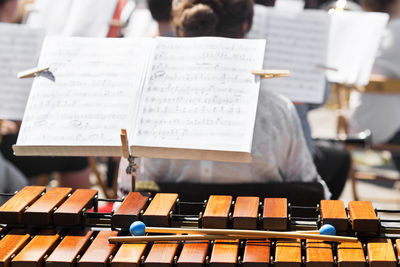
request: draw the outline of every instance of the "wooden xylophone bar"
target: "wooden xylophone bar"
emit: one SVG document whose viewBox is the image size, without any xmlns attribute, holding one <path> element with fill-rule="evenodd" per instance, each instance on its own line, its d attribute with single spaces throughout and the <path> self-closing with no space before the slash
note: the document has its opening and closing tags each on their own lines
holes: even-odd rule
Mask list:
<svg viewBox="0 0 400 267">
<path fill-rule="evenodd" d="M 210 196 L 208 200 L 203 203 L 196 203 L 200 212 L 187 215 L 179 214 L 184 203 L 180 203 L 177 194 L 157 193 L 153 199 L 148 195 L 137 192 L 131 192 L 122 202 L 119 208 L 115 212 L 106 214 L 98 213 L 96 208 L 98 202 L 96 190 L 86 189 L 79 189 L 74 192 L 69 188 L 53 188 L 45 193 L 45 187 L 33 186 L 28 186 L 16 194 L 0 208 L 0 224 L 19 226 L 51 226 L 68 228 L 89 226 L 106 227 L 114 229 L 128 229 L 131 223 L 136 220 L 143 220 L 147 226 L 158 226 L 167 227 L 176 223 L 207 228 L 261 229 L 278 231 L 283 230 L 310 230 L 315 229 L 322 224 L 331 224 L 335 226 L 338 232 L 349 232 L 350 234 L 377 233 L 384 228 L 381 224 L 376 212 L 370 202 L 360 201 L 350 201 L 347 210 L 342 201 L 334 200 L 322 200 L 319 207 L 306 208 L 313 212 L 313 216 L 306 218 L 294 216 L 298 207 L 289 205 L 285 198 L 266 198 L 262 201 L 257 197 L 237 197 L 234 202 L 232 196 Z M 312 223 L 302 225 L 299 221 L 308 221 Z M 87 211 L 94 206 L 94 212 Z M 194 203 L 190 203 L 191 210 Z"/>
<path fill-rule="evenodd" d="M 359 266 L 400 266 L 398 260 L 400 240 L 382 239 L 366 239 L 356 243 L 330 243 L 319 241 L 303 241 L 291 239 L 253 240 L 249 241 L 243 240 L 224 241 L 220 240 L 213 241 L 155 242 L 117 245 L 108 243 L 108 238 L 119 234 L 115 231 L 70 230 L 65 232 L 54 230 L 33 230 L 13 229 L 0 239 L 0 265 L 6 267 L 35 267 L 39 266 L 64 267 L 103 267 L 107 266 L 116 267 L 141 266 L 147 267 L 158 266 L 233 266 L 299 266 L 321 267 L 330 266 L 334 267 Z M 394 242 L 398 243 L 396 247 L 392 246 Z"/>
<path fill-rule="evenodd" d="M 376 233 L 381 227 L 375 211 L 370 202 L 350 202 L 347 210 L 342 201 L 321 201 L 320 208 L 312 207 L 321 223 L 333 223 L 339 229 L 352 235 L 356 232 L 368 232 L 369 236 L 360 237 L 360 243 L 330 243 L 319 241 L 289 240 L 280 239 L 260 240 L 162 242 L 150 242 L 146 244 L 129 244 L 115 245 L 108 242 L 109 236 L 126 235 L 124 231 L 134 219 L 141 219 L 151 226 L 170 226 L 176 217 L 180 220 L 188 216 L 179 214 L 180 204 L 177 194 L 157 194 L 150 202 L 150 196 L 134 192 L 129 194 L 114 213 L 104 214 L 87 211 L 92 207 L 96 207 L 98 200 L 96 190 L 77 190 L 73 192 L 67 188 L 53 188 L 46 193 L 44 187 L 25 187 L 0 208 L 0 223 L 5 226 L 0 230 L 3 235 L 0 241 L 0 265 L 5 267 L 56 266 L 70 267 L 74 266 L 97 267 L 110 265 L 116 267 L 139 266 L 289 266 L 368 266 L 399 266 L 395 255 L 399 255 L 400 238 L 378 238 Z M 286 199 L 266 198 L 262 202 L 256 197 L 237 197 L 234 202 L 231 196 L 210 196 L 208 200 L 201 205 L 203 210 L 195 221 L 205 228 L 238 228 L 276 230 L 292 230 L 295 223 L 294 207 L 288 204 Z M 94 218 L 102 221 L 92 226 L 110 227 L 121 231 L 101 231 L 85 228 L 87 222 Z M 190 203 L 190 205 L 199 205 L 199 203 Z"/>
</svg>

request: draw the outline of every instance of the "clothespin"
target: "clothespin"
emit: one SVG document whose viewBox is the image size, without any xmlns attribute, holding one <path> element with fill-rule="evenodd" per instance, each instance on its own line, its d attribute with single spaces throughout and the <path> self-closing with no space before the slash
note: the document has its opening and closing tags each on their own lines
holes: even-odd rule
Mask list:
<svg viewBox="0 0 400 267">
<path fill-rule="evenodd" d="M 120 135 L 122 147 L 122 153 L 123 157 L 127 159 L 129 163 L 128 167 L 126 168 L 126 172 L 127 174 L 132 176 L 132 192 L 136 191 L 135 190 L 136 180 L 136 170 L 138 166 L 135 162 L 135 157 L 132 156 L 129 151 L 129 148 L 126 129 L 121 129 L 121 135 Z"/>
<path fill-rule="evenodd" d="M 317 64 L 316 67 L 322 69 L 331 71 L 335 71 L 335 72 L 339 71 L 339 69 L 332 67 L 320 64 Z"/>
<path fill-rule="evenodd" d="M 259 76 L 260 76 L 261 79 L 269 79 L 273 78 L 286 77 L 290 75 L 290 71 L 288 70 L 256 70 L 252 71 L 252 74 Z"/>
<path fill-rule="evenodd" d="M 38 75 L 39 73 L 49 71 L 49 67 L 47 66 L 45 67 L 37 67 L 27 70 L 19 72 L 18 75 L 17 75 L 19 79 L 30 78 L 32 78 Z"/>
<path fill-rule="evenodd" d="M 122 154 L 124 158 L 128 159 L 130 155 L 129 150 L 128 142 L 127 137 L 127 133 L 126 129 L 121 129 L 121 133 L 120 137 L 121 137 L 122 150 Z"/>
</svg>

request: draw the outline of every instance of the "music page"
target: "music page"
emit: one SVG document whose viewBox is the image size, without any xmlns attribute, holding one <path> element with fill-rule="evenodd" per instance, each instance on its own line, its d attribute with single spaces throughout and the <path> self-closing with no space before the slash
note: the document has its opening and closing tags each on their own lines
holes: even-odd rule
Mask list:
<svg viewBox="0 0 400 267">
<path fill-rule="evenodd" d="M 247 38 L 265 38 L 267 42 L 266 47 L 264 65 L 264 69 L 288 69 L 290 72 L 290 77 L 276 79 L 264 80 L 261 82 L 261 86 L 287 96 L 291 100 L 295 102 L 310 103 L 321 103 L 324 97 L 325 81 L 325 69 L 320 67 L 326 66 L 329 35 L 329 27 L 330 23 L 328 14 L 324 11 L 309 10 L 300 12 L 290 12 L 290 10 L 282 10 L 256 5 L 253 27 L 249 33 Z"/>
<path fill-rule="evenodd" d="M 91 147 L 103 148 L 103 150 L 97 150 L 96 155 L 121 155 L 121 149 L 120 132 L 123 127 L 128 129 L 134 121 L 145 69 L 152 47 L 153 39 L 119 39 L 71 38 L 46 38 L 44 44 L 40 59 L 39 66 L 50 66 L 50 71 L 35 78 L 15 150 L 16 153 L 32 153 L 33 149 L 28 152 L 19 146 L 33 147 L 44 146 L 42 153 L 50 155 L 93 155 Z"/>
<path fill-rule="evenodd" d="M 134 154 L 136 146 L 149 147 L 184 148 L 184 149 L 250 152 L 251 148 L 260 83 L 251 72 L 262 67 L 265 45 L 265 40 L 242 40 L 202 37 L 204 38 L 157 38 L 153 56 L 148 73 L 143 93 L 134 138 Z M 180 155 L 185 159 L 190 157 Z"/>
<path fill-rule="evenodd" d="M 17 79 L 18 72 L 35 67 L 39 58 L 40 50 L 44 36 L 44 31 L 21 25 L 4 23 L 0 23 L 0 110 L 0 119 L 17 120 L 22 120 L 32 83 L 32 79 Z"/>
<path fill-rule="evenodd" d="M 339 71 L 327 71 L 328 81 L 333 82 L 362 86 L 368 84 L 372 69 L 382 36 L 389 19 L 388 14 L 384 13 L 344 11 L 343 11 L 341 12 L 334 12 L 331 16 L 331 27 L 329 44 L 328 65 L 337 69 Z"/>
</svg>

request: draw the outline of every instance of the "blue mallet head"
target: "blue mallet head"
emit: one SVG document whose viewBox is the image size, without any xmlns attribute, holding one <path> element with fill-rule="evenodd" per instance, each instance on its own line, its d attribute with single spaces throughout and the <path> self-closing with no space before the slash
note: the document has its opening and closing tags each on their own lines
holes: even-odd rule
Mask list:
<svg viewBox="0 0 400 267">
<path fill-rule="evenodd" d="M 131 224 L 129 229 L 130 233 L 134 236 L 144 236 L 145 234 L 146 226 L 143 222 L 139 221 L 136 221 Z"/>
<path fill-rule="evenodd" d="M 336 231 L 335 227 L 329 224 L 326 224 L 322 226 L 319 230 L 320 234 L 323 235 L 334 235 L 332 236 L 336 235 Z"/>
</svg>

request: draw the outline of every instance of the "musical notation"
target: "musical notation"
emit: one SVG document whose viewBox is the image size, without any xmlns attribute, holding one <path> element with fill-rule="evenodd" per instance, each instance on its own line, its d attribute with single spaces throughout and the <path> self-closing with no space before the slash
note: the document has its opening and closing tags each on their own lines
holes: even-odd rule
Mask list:
<svg viewBox="0 0 400 267">
<path fill-rule="evenodd" d="M 290 69 L 290 77 L 283 79 L 275 79 L 262 81 L 262 87 L 284 94 L 290 99 L 295 102 L 316 103 L 321 103 L 324 95 L 325 81 L 325 71 L 317 67 L 319 65 L 326 65 L 327 54 L 329 35 L 329 16 L 322 11 L 289 12 L 256 5 L 253 26 L 247 37 L 252 38 L 266 38 L 267 41 L 264 64 L 264 68 L 281 69 Z"/>
<path fill-rule="evenodd" d="M 156 42 L 152 64 L 149 69 L 148 78 L 145 84 L 135 132 L 135 144 L 142 146 L 156 146 L 178 148 L 221 150 L 249 151 L 252 138 L 259 85 L 250 71 L 262 66 L 264 41 L 255 40 L 251 41 L 221 39 L 217 38 L 201 38 L 170 39 L 158 38 Z"/>
<path fill-rule="evenodd" d="M 133 122 L 140 93 L 144 68 L 148 59 L 151 46 L 148 39 L 115 39 L 111 40 L 82 38 L 46 38 L 39 65 L 48 65 L 55 78 L 55 82 L 43 77 L 35 78 L 31 96 L 28 104 L 20 134 L 19 144 L 52 145 L 99 145 L 103 146 L 120 144 L 119 133 L 121 128 L 125 128 Z"/>
<path fill-rule="evenodd" d="M 260 83 L 252 73 L 253 69 L 261 69 L 264 56 L 265 40 L 240 40 L 221 38 L 207 38 L 105 39 L 51 37 L 45 40 L 39 66 L 49 66 L 53 79 L 41 75 L 35 78 L 15 150 L 18 155 L 65 155 L 69 153 L 75 155 L 100 155 L 116 156 L 120 154 L 120 129 L 127 129 L 132 154 L 139 156 L 223 160 L 249 162 Z M 188 150 L 193 149 L 217 152 L 213 154 L 201 154 L 182 156 L 181 151 L 176 149 Z M 160 148 L 168 151 L 157 154 Z M 229 154 L 221 157 L 225 151 Z M 143 147 L 149 151 L 139 150 Z"/>
<path fill-rule="evenodd" d="M 40 49 L 45 33 L 41 30 L 37 30 L 26 26 L 6 23 L 0 23 L 0 78 L 1 82 L 0 87 L 0 119 L 20 120 L 22 119 L 29 93 L 32 83 L 32 79 L 24 80 L 17 79 L 17 73 L 22 70 L 36 66 L 39 56 Z"/>
</svg>

